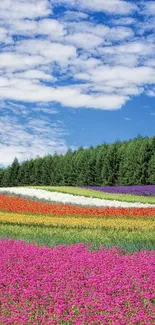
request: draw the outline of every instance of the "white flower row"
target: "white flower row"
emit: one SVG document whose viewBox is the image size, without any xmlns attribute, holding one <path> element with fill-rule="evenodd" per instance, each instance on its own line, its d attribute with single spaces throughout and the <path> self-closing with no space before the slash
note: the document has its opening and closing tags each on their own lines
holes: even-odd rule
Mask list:
<svg viewBox="0 0 155 325">
<path fill-rule="evenodd" d="M 134 208 L 155 207 L 155 205 L 151 204 L 135 203 L 122 202 L 113 200 L 107 200 L 95 198 L 90 198 L 82 196 L 76 196 L 74 195 L 55 192 L 51 192 L 44 190 L 40 189 L 36 189 L 19 187 L 13 188 L 14 187 L 10 188 L 0 188 L 0 192 L 2 193 L 15 194 L 24 196 L 32 198 L 34 197 L 40 200 L 47 200 L 53 202 L 66 204 L 70 204 L 86 206 L 105 207 L 115 207 L 130 208 Z"/>
</svg>

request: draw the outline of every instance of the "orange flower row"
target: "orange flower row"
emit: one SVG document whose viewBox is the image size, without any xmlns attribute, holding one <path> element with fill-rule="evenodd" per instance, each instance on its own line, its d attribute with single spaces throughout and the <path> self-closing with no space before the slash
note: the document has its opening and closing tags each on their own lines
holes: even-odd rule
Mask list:
<svg viewBox="0 0 155 325">
<path fill-rule="evenodd" d="M 75 206 L 64 204 L 46 203 L 48 202 L 31 201 L 33 200 L 12 196 L 0 195 L 0 210 L 11 211 L 9 212 L 26 213 L 48 214 L 60 216 L 66 215 L 93 216 L 104 216 L 109 217 L 107 216 L 122 217 L 126 216 L 141 217 L 155 217 L 155 208 L 117 208 L 113 207 L 101 208 L 87 207 L 79 206 Z"/>
</svg>

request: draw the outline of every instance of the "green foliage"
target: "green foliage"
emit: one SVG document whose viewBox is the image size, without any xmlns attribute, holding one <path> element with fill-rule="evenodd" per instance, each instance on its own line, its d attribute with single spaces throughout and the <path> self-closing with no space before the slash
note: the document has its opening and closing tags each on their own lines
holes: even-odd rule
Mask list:
<svg viewBox="0 0 155 325">
<path fill-rule="evenodd" d="M 0 167 L 0 188 L 2 185 L 2 181 L 4 174 L 4 169 L 1 169 Z"/>
<path fill-rule="evenodd" d="M 119 158 L 119 150 L 120 144 L 118 141 L 117 143 L 110 145 L 109 145 L 106 156 L 105 157 L 104 163 L 101 174 L 103 182 L 103 185 L 108 185 L 112 186 L 117 185 L 119 172 L 120 159 Z"/>
<path fill-rule="evenodd" d="M 154 153 L 151 158 L 149 162 L 148 169 L 148 179 L 150 184 L 155 184 L 155 153 Z"/>
<path fill-rule="evenodd" d="M 94 148 L 92 147 L 85 149 L 81 147 L 75 151 L 68 150 L 65 155 L 60 155 L 56 154 L 30 160 L 26 161 L 19 165 L 18 161 L 15 157 L 13 164 L 4 170 L 0 170 L 0 186 L 14 186 L 33 185 L 56 186 L 67 186 L 108 185 L 112 186 L 117 185 L 140 185 L 155 184 L 155 136 L 150 138 L 138 136 L 138 137 L 132 140 L 122 142 L 118 141 L 113 144 L 103 144 Z"/>
</svg>

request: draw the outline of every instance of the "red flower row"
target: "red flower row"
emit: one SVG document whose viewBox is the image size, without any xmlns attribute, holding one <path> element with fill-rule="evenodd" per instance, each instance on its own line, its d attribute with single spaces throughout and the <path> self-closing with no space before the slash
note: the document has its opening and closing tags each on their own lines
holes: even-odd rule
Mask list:
<svg viewBox="0 0 155 325">
<path fill-rule="evenodd" d="M 24 213 L 29 213 L 46 214 L 57 215 L 61 216 L 64 215 L 95 216 L 101 217 L 99 216 L 109 217 L 107 216 L 122 217 L 126 216 L 135 217 L 155 217 L 155 208 L 121 208 L 109 207 L 103 208 L 76 206 L 69 205 L 65 204 L 61 204 L 42 202 L 35 201 L 28 199 L 16 197 L 14 196 L 0 195 L 0 210 L 3 210 L 11 212 Z"/>
</svg>

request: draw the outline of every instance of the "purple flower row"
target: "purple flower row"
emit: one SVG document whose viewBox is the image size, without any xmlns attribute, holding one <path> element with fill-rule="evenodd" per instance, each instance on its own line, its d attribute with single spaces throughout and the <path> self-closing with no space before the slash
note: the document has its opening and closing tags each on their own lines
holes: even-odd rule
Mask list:
<svg viewBox="0 0 155 325">
<path fill-rule="evenodd" d="M 108 193 L 123 194 L 143 195 L 146 196 L 154 196 L 155 194 L 155 185 L 149 185 L 145 186 L 102 186 L 104 187 L 96 186 L 88 186 L 82 187 L 88 189 L 89 189 L 106 192 Z"/>
<path fill-rule="evenodd" d="M 154 324 L 154 295 L 155 279 L 154 275 L 155 267 L 155 251 L 147 251 L 143 250 L 138 253 L 128 254 L 116 247 L 108 249 L 102 247 L 99 251 L 91 252 L 90 247 L 86 247 L 82 244 L 66 246 L 59 246 L 51 248 L 45 247 L 38 247 L 33 244 L 29 245 L 22 241 L 4 240 L 0 240 L 0 254 L 1 258 L 0 271 L 0 303 L 1 307 L 0 320 L 0 324 L 11 325 L 30 325 L 34 324 L 51 325 L 69 324 L 74 325 L 102 325 L 125 325 L 134 324 L 149 325 Z"/>
</svg>

